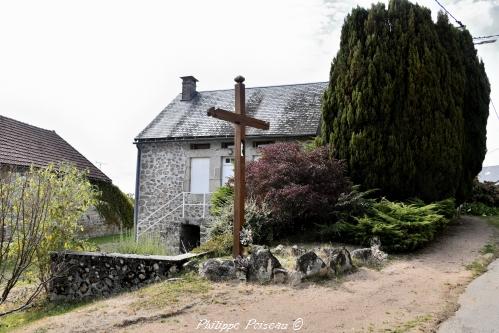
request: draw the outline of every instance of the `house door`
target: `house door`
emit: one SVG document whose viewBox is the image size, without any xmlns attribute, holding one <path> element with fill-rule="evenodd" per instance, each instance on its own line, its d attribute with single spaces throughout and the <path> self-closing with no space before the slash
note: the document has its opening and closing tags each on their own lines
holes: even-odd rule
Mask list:
<svg viewBox="0 0 499 333">
<path fill-rule="evenodd" d="M 222 185 L 226 184 L 229 178 L 234 176 L 234 158 L 228 157 L 223 157 L 222 160 Z"/>
<path fill-rule="evenodd" d="M 195 193 L 209 193 L 209 181 L 210 167 L 209 158 L 191 158 L 190 183 L 190 192 Z"/>
<path fill-rule="evenodd" d="M 181 224 L 180 233 L 180 253 L 186 253 L 190 251 L 196 247 L 200 245 L 200 227 L 196 225 Z"/>
</svg>

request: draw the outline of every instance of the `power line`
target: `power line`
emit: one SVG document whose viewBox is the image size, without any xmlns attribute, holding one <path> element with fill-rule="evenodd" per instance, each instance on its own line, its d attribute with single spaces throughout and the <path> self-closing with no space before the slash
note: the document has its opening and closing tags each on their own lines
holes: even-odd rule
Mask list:
<svg viewBox="0 0 499 333">
<path fill-rule="evenodd" d="M 476 45 L 480 45 L 494 43 L 498 40 L 496 39 L 492 39 L 490 40 L 486 40 L 474 43 L 472 44 Z"/>
<path fill-rule="evenodd" d="M 474 39 L 487 39 L 497 37 L 499 37 L 499 34 L 495 34 L 495 35 L 482 36 L 476 37 L 471 37 Z"/>
<path fill-rule="evenodd" d="M 462 22 L 458 20 L 437 0 L 434 0 L 448 15 L 454 19 L 459 26 L 460 28 L 464 29 L 465 27 L 465 26 Z"/>
<path fill-rule="evenodd" d="M 499 115 L 492 100 L 490 100 L 490 102 L 494 110 L 496 116 L 499 121 Z"/>
</svg>

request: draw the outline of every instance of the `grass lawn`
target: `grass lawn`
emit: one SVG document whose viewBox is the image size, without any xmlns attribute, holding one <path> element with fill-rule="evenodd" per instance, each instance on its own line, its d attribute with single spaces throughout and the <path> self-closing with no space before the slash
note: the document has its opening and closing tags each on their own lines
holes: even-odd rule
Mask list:
<svg viewBox="0 0 499 333">
<path fill-rule="evenodd" d="M 97 237 L 87 239 L 88 242 L 95 247 L 97 251 L 109 253 L 137 254 L 152 255 L 169 255 L 168 251 L 160 239 L 158 235 L 151 235 L 141 236 L 140 241 L 136 242 L 133 232 L 130 230 L 124 232 L 121 234 Z"/>
</svg>

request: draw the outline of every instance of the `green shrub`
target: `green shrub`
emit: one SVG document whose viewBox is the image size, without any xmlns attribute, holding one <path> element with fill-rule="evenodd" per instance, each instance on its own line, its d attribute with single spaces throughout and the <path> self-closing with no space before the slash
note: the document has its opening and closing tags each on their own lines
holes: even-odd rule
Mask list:
<svg viewBox="0 0 499 333">
<path fill-rule="evenodd" d="M 254 200 L 249 199 L 246 203 L 245 210 L 245 224 L 242 228 L 251 232 L 253 243 L 260 244 L 269 244 L 274 238 L 274 231 L 278 226 L 276 222 L 272 219 L 270 210 L 266 204 L 257 205 Z M 219 207 L 218 212 L 217 210 L 218 215 L 213 217 L 213 222 L 209 232 L 210 237 L 213 237 L 228 234 L 232 235 L 233 231 L 233 205 L 230 201 L 225 203 L 225 205 Z"/>
<path fill-rule="evenodd" d="M 427 205 L 409 203 L 393 202 L 383 199 L 378 202 L 374 203 L 369 213 L 363 216 L 356 217 L 352 220 L 342 220 L 332 224 L 319 226 L 323 238 L 330 237 L 343 242 L 351 242 L 368 246 L 373 237 L 378 237 L 384 250 L 394 252 L 410 251 L 421 247 L 434 239 L 435 235 L 446 225 L 454 214 L 454 199 L 449 199 Z"/>
<path fill-rule="evenodd" d="M 212 216 L 220 216 L 224 207 L 233 203 L 234 194 L 234 190 L 232 186 L 226 185 L 220 187 L 212 193 L 211 200 L 210 212 Z"/>
<path fill-rule="evenodd" d="M 472 202 L 477 202 L 482 203 L 490 207 L 499 207 L 499 185 L 497 185 L 493 182 L 488 182 L 486 181 L 482 183 L 475 179 L 474 184 L 473 182 Z"/>
<path fill-rule="evenodd" d="M 478 216 L 494 216 L 499 215 L 499 207 L 491 207 L 483 203 L 479 202 L 474 202 L 470 203 L 466 203 L 462 205 L 461 212 L 464 214 Z"/>
<path fill-rule="evenodd" d="M 116 186 L 111 183 L 99 181 L 94 181 L 94 185 L 97 187 L 98 191 L 96 208 L 100 215 L 104 217 L 106 223 L 117 225 L 121 225 L 123 227 L 128 229 L 133 227 L 133 221 L 134 203 L 132 198 L 124 193 Z"/>
<path fill-rule="evenodd" d="M 233 239 L 232 233 L 226 233 L 212 237 L 206 242 L 197 247 L 190 252 L 195 253 L 210 252 L 210 256 L 219 257 L 227 256 L 231 255 L 232 251 Z"/>
</svg>

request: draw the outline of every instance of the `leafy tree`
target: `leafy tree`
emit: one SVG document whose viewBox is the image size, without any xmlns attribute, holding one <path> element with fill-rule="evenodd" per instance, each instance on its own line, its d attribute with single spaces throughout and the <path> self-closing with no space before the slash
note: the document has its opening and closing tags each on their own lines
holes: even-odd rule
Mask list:
<svg viewBox="0 0 499 333">
<path fill-rule="evenodd" d="M 85 244 L 76 238 L 78 226 L 77 222 L 83 212 L 87 210 L 89 206 L 95 203 L 95 191 L 84 173 L 69 165 L 50 166 L 39 169 L 32 168 L 21 173 L 15 170 L 1 170 L 0 177 L 0 285 L 2 289 L 0 296 L 0 305 L 6 303 L 12 289 L 23 279 L 32 274 L 37 276 L 39 283 L 31 294 L 21 296 L 22 304 L 16 307 L 0 311 L 0 317 L 11 312 L 26 308 L 45 289 L 52 278 L 50 266 L 50 251 L 55 251 L 81 248 Z"/>
<path fill-rule="evenodd" d="M 274 144 L 261 148 L 261 157 L 256 161 L 250 162 L 247 167 L 247 187 L 248 197 L 256 201 L 257 206 L 265 204 L 272 213 L 272 217 L 276 222 L 273 231 L 275 237 L 282 236 L 290 231 L 295 233 L 312 226 L 314 222 L 331 219 L 334 206 L 340 195 L 351 190 L 351 183 L 345 175 L 344 162 L 330 157 L 327 147 L 321 147 L 311 150 L 304 149 L 299 143 L 291 142 Z"/>
<path fill-rule="evenodd" d="M 448 22 L 448 17 L 440 13 L 436 23 L 432 21 L 430 10 L 405 0 L 391 0 L 387 10 L 384 4 L 373 5 L 369 10 L 357 7 L 346 18 L 342 29 L 340 49 L 331 66 L 329 85 L 323 96 L 321 142 L 332 146 L 334 156 L 347 161 L 352 180 L 366 188 L 378 188 L 390 198 L 401 199 L 419 197 L 426 201 L 433 201 L 456 196 L 460 202 L 470 194 L 473 180 L 480 170 L 484 158 L 490 87 L 483 64 L 477 57 L 471 36 L 468 31 L 455 28 Z"/>
</svg>

